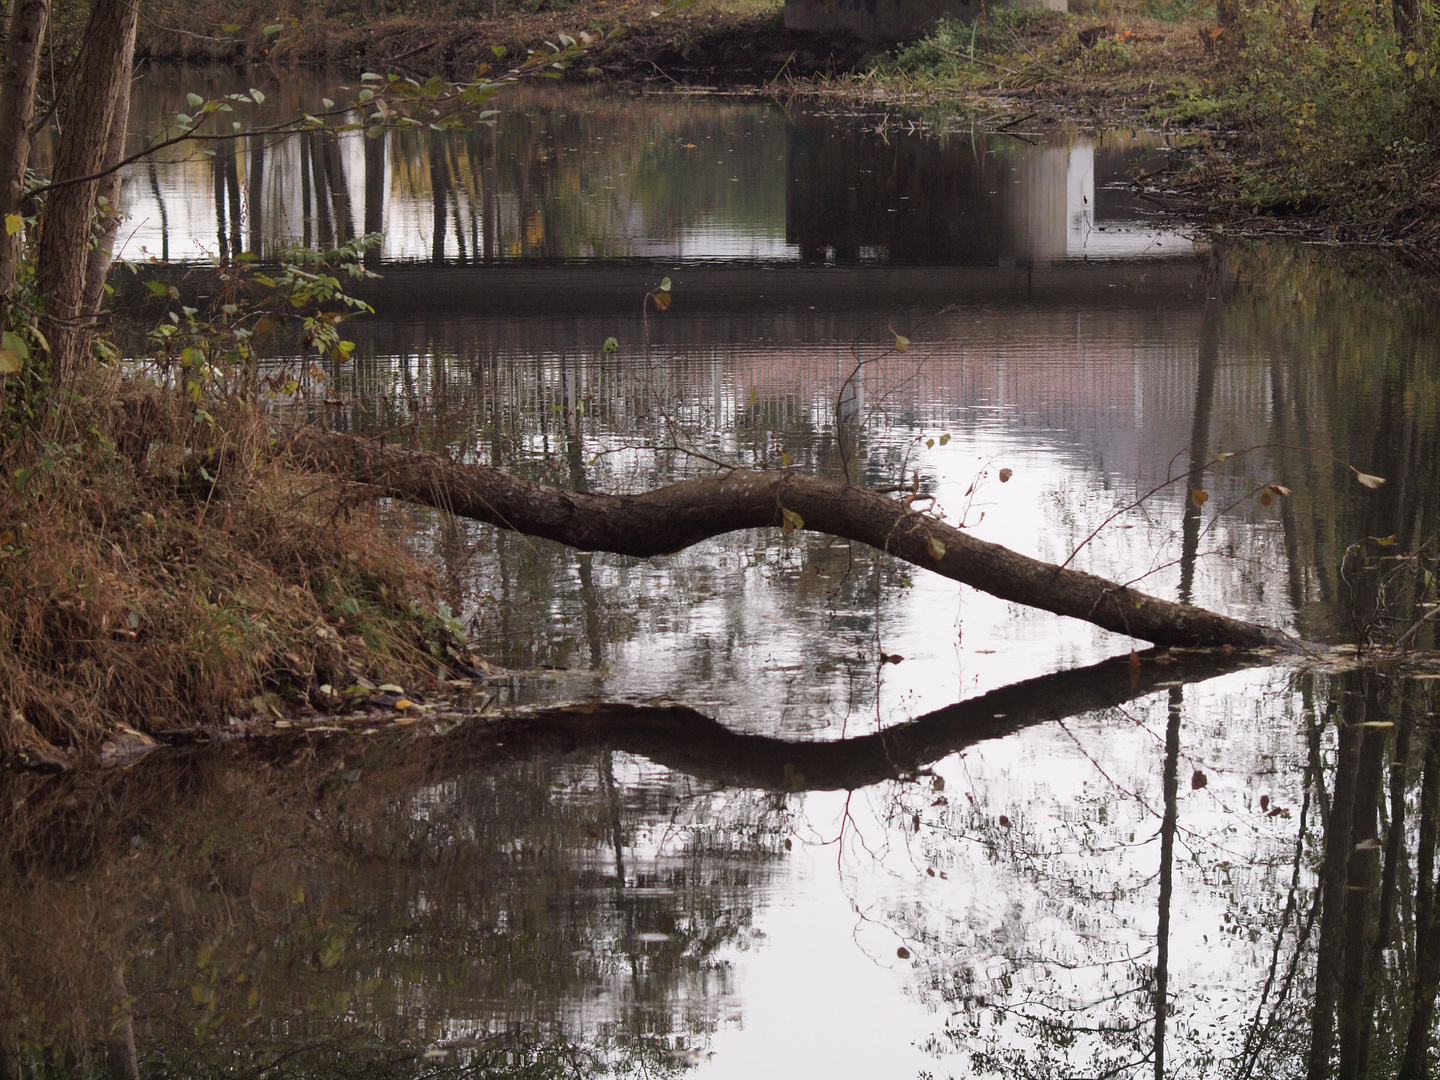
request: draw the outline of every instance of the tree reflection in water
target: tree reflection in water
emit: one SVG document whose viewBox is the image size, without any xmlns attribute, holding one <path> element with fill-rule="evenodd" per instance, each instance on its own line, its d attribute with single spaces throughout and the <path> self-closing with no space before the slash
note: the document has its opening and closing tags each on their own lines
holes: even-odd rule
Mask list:
<svg viewBox="0 0 1440 1080">
<path fill-rule="evenodd" d="M 668 1075 L 684 1069 L 744 1008 L 732 965 L 755 941 L 757 915 L 784 884 L 787 846 L 807 830 L 807 790 L 857 790 L 883 809 L 866 845 L 907 852 L 917 875 L 938 871 L 965 900 L 856 906 L 913 948 L 920 993 L 950 1014 L 929 1044 L 940 1068 L 1006 1076 L 1155 1075 L 1426 1077 L 1436 985 L 1435 849 L 1440 790 L 1429 684 L 1372 673 L 1302 677 L 1289 693 L 1308 733 L 1293 761 L 1277 757 L 1269 794 L 1227 763 L 1191 757 L 1214 735 L 1196 715 L 1222 695 L 1276 685 L 1273 675 L 1231 674 L 1217 661 L 1187 658 L 1176 664 L 1114 662 L 993 692 L 886 731 L 817 745 L 734 733 L 683 707 L 555 708 L 433 735 L 299 736 L 279 744 L 157 756 L 119 775 L 5 778 L 7 856 L 3 945 L 6 1076 L 90 1074 L 126 1061 L 128 1038 L 144 1075 L 388 1075 L 415 1072 L 505 1076 Z M 1098 725 L 1128 725 L 1152 741 L 1159 774 L 1145 787 L 1098 763 L 1085 798 L 994 809 L 983 763 L 945 798 L 938 767 L 1044 730 L 1084 744 Z M 1221 966 L 1208 966 L 1195 937 L 1214 933 Z"/>
</svg>

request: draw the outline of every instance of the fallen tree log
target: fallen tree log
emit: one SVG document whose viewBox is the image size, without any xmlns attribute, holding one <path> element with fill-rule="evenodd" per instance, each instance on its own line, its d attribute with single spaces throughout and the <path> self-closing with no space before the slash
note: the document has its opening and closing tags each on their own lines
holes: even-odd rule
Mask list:
<svg viewBox="0 0 1440 1080">
<path fill-rule="evenodd" d="M 1155 597 L 1098 576 L 1056 566 L 982 540 L 876 491 L 792 471 L 736 470 L 687 480 L 635 495 L 583 493 L 551 487 L 486 466 L 458 463 L 438 454 L 395 447 L 351 435 L 306 426 L 291 435 L 291 451 L 313 465 L 395 497 L 580 549 L 648 557 L 676 552 L 708 538 L 738 530 L 789 525 L 864 543 L 911 563 L 1000 598 L 1077 619 L 1157 645 L 1187 647 L 1293 647 L 1297 642 L 1282 631 Z"/>
</svg>

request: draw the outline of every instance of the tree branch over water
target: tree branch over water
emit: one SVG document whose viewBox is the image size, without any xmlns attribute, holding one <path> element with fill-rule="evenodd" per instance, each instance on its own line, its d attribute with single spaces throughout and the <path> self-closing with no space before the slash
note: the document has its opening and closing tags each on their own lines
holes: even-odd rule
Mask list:
<svg viewBox="0 0 1440 1080">
<path fill-rule="evenodd" d="M 1296 641 L 1282 631 L 1154 597 L 1097 576 L 1046 563 L 974 537 L 887 495 L 848 484 L 789 471 L 739 470 L 684 481 L 632 496 L 567 491 L 519 478 L 492 467 L 458 463 L 438 454 L 386 446 L 346 434 L 305 427 L 292 435 L 292 451 L 317 466 L 396 497 L 581 549 L 644 557 L 673 553 L 717 535 L 752 528 L 806 529 L 860 542 L 1005 600 L 1090 622 L 1107 630 L 1169 647 L 1296 647 Z"/>
</svg>

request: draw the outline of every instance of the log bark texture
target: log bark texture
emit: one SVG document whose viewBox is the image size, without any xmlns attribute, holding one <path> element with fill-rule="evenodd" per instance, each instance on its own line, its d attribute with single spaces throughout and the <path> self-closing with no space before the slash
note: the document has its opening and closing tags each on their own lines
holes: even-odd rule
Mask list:
<svg viewBox="0 0 1440 1080">
<path fill-rule="evenodd" d="M 1108 630 L 1164 646 L 1252 648 L 1298 644 L 1281 631 L 1155 597 L 1091 574 L 1058 567 L 977 538 L 880 493 L 835 481 L 788 471 L 737 470 L 688 480 L 634 495 L 583 493 L 550 487 L 485 466 L 458 463 L 437 454 L 385 446 L 373 441 L 313 427 L 294 432 L 290 449 L 315 465 L 372 487 L 386 495 L 431 506 L 462 516 L 582 549 L 648 557 L 675 552 L 711 537 L 743 529 L 796 526 L 862 543 L 1005 600 L 1089 622 Z"/>
<path fill-rule="evenodd" d="M 0 297 L 7 297 L 14 287 L 22 237 L 4 228 L 3 217 L 21 210 L 27 166 L 29 161 L 35 87 L 50 6 L 49 0 L 16 0 L 11 10 L 4 52 L 4 66 L 0 73 Z"/>
<path fill-rule="evenodd" d="M 57 385 L 68 385 L 82 361 L 89 339 L 90 321 L 95 312 L 85 310 L 83 303 L 96 202 L 103 180 L 96 175 L 105 167 L 116 110 L 122 99 L 128 105 L 127 83 L 131 77 L 138 11 L 136 0 L 95 0 L 77 64 L 77 75 L 58 148 L 43 214 L 37 267 L 39 290 L 50 295 L 46 326 Z"/>
</svg>

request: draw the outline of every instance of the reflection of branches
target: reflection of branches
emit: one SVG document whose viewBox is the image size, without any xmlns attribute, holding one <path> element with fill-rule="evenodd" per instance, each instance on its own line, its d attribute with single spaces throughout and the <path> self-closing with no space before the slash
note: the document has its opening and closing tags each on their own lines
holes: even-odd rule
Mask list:
<svg viewBox="0 0 1440 1080">
<path fill-rule="evenodd" d="M 1374 488 L 1385 481 L 1367 474 L 1335 455 L 1322 449 L 1275 442 L 1254 445 L 1239 451 L 1216 454 L 1200 467 L 1201 472 L 1210 471 L 1231 458 L 1237 458 L 1260 450 L 1279 449 L 1294 450 L 1326 458 L 1350 470 L 1363 485 Z M 1178 454 L 1171 461 L 1166 478 L 1129 503 L 1113 511 L 1076 547 L 1060 566 L 1067 567 L 1083 549 L 1111 523 L 1128 512 L 1143 506 L 1154 495 L 1182 480 L 1188 480 L 1189 472 L 1177 475 L 1173 470 Z M 1241 502 L 1274 489 L 1272 484 L 1256 484 L 1253 489 L 1216 513 L 1204 531 L 1210 531 L 1225 512 Z"/>
<path fill-rule="evenodd" d="M 1319 772 L 1318 746 L 1312 729 L 1312 758 L 1306 769 L 1306 782 L 1299 816 L 1292 876 L 1287 895 L 1286 906 L 1278 929 L 1270 963 L 1253 1018 L 1240 1054 L 1240 1065 L 1236 1074 L 1237 1080 L 1249 1080 L 1269 1037 L 1279 1022 L 1281 1009 L 1290 991 L 1304 947 L 1319 912 L 1321 892 L 1317 890 L 1304 926 L 1297 935 L 1295 951 L 1269 1017 L 1262 1030 L 1260 1026 L 1260 1019 L 1274 982 L 1286 930 L 1298 906 L 1298 893 L 1312 789 L 1310 782 Z"/>
<path fill-rule="evenodd" d="M 1073 741 L 1080 752 L 1102 777 L 1118 791 L 1132 799 L 1152 817 L 1163 819 L 1165 815 L 1150 805 L 1143 796 L 1131 789 L 1125 787 L 1115 780 L 1093 756 L 1062 721 L 1058 726 Z M 1177 826 L 1177 830 L 1226 854 L 1235 855 L 1219 843 L 1199 832 L 1184 826 Z"/>
</svg>

